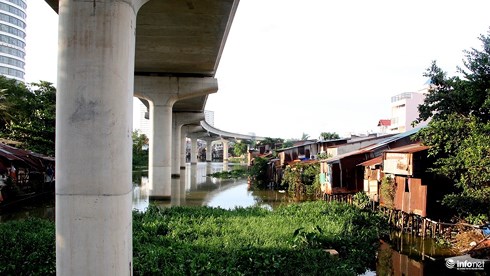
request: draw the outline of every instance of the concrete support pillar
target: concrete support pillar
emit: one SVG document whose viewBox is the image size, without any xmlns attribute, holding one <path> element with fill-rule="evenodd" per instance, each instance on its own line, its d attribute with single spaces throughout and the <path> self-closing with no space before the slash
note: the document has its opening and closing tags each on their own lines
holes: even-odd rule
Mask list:
<svg viewBox="0 0 490 276">
<path fill-rule="evenodd" d="M 199 133 L 202 129 L 200 126 L 196 125 L 184 125 L 182 128 L 182 139 L 183 143 L 187 143 L 186 138 L 190 138 L 190 139 L 194 138 L 197 139 L 197 137 L 201 137 Z M 183 153 L 181 161 L 182 160 L 183 160 L 181 164 L 185 164 L 186 160 L 186 146 L 188 146 L 184 144 L 183 149 Z"/>
<path fill-rule="evenodd" d="M 181 140 L 181 132 L 182 124 L 177 124 L 175 118 L 174 117 L 174 121 L 172 131 L 172 164 L 171 177 L 174 178 L 180 178 L 180 162 Z"/>
<path fill-rule="evenodd" d="M 222 138 L 223 148 L 223 162 L 228 162 L 228 152 L 229 142 L 227 140 L 223 139 Z"/>
<path fill-rule="evenodd" d="M 247 159 L 247 166 L 251 166 L 251 160 L 252 162 L 251 158 L 250 145 L 247 145 L 246 157 Z"/>
<path fill-rule="evenodd" d="M 180 157 L 180 170 L 184 170 L 186 167 L 186 148 L 187 150 L 186 139 L 187 132 L 184 126 L 181 129 L 181 139 L 180 146 L 181 144 Z"/>
<path fill-rule="evenodd" d="M 206 162 L 212 162 L 212 143 L 214 139 L 213 138 L 204 136 L 203 138 L 200 138 L 206 142 Z"/>
<path fill-rule="evenodd" d="M 192 138 L 191 141 L 191 164 L 197 164 L 197 155 L 198 151 L 197 138 Z"/>
<path fill-rule="evenodd" d="M 212 140 L 208 139 L 206 141 L 206 162 L 212 162 Z"/>
<path fill-rule="evenodd" d="M 132 111 L 136 13 L 144 1 L 134 0 L 114 0 L 110 1 L 60 1 L 59 6 L 58 80 L 56 116 L 56 275 L 132 275 L 132 183 L 131 179 Z"/>
<path fill-rule="evenodd" d="M 190 77 L 186 78 L 172 77 L 148 76 L 136 76 L 134 80 L 134 93 L 137 97 L 146 99 L 150 104 L 150 123 L 152 126 L 152 133 L 149 140 L 149 189 L 150 199 L 157 199 L 168 200 L 171 196 L 172 153 L 172 108 L 175 102 L 184 99 L 201 96 L 216 92 L 218 88 L 216 79 L 212 78 L 194 78 Z"/>
<path fill-rule="evenodd" d="M 173 142 L 172 165 L 172 177 L 176 178 L 180 177 L 181 163 L 181 131 L 183 126 L 189 124 L 194 123 L 198 123 L 202 120 L 204 120 L 204 113 L 193 113 L 183 112 L 181 113 L 173 113 Z M 181 164 L 185 165 L 185 162 Z"/>
<path fill-rule="evenodd" d="M 171 165 L 172 143 L 172 106 L 174 101 L 167 96 L 161 96 L 150 102 L 150 122 L 152 130 L 149 140 L 149 198 L 159 200 L 169 200 L 171 196 Z"/>
</svg>

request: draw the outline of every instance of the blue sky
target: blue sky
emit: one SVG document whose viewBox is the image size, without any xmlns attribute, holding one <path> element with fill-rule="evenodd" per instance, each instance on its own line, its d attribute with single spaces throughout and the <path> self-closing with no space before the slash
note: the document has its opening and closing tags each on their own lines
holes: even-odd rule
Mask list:
<svg viewBox="0 0 490 276">
<path fill-rule="evenodd" d="M 377 130 L 376 125 L 379 119 L 390 117 L 390 97 L 399 93 L 421 89 L 426 80 L 422 75 L 433 59 L 437 60 L 438 64 L 451 75 L 455 74 L 457 64 L 462 66 L 463 50 L 481 46 L 477 38 L 481 34 L 486 34 L 490 26 L 490 0 L 459 1 L 455 0 L 407 1 L 377 0 L 370 1 L 356 0 L 344 1 L 300 0 L 241 0 L 217 72 L 219 92 L 209 96 L 206 109 L 215 111 L 215 127 L 228 131 L 243 133 L 255 132 L 259 136 L 290 138 L 300 138 L 303 132 L 309 134 L 311 138 L 317 138 L 321 132 L 336 132 L 344 136 L 350 133 L 364 133 Z M 44 1 L 28 0 L 28 13 L 26 81 L 46 80 L 56 83 L 57 26 L 57 16 Z"/>
</svg>

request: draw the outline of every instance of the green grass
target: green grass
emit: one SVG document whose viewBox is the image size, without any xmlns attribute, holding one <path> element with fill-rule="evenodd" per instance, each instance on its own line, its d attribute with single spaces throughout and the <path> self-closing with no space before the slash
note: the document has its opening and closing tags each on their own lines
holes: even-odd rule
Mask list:
<svg viewBox="0 0 490 276">
<path fill-rule="evenodd" d="M 356 275 L 364 271 L 375 259 L 375 253 L 378 247 L 378 217 L 370 213 L 361 211 L 351 206 L 321 202 L 310 202 L 281 207 L 273 212 L 258 208 L 236 209 L 232 211 L 202 207 L 175 207 L 167 209 L 152 207 L 144 214 L 134 214 L 134 275 L 150 275 L 154 274 L 167 275 L 215 275 L 220 274 L 233 275 Z M 331 258 L 323 249 L 335 248 L 341 254 L 339 259 Z"/>
<path fill-rule="evenodd" d="M 356 275 L 362 272 L 375 261 L 375 253 L 378 247 L 378 239 L 380 219 L 374 214 L 343 204 L 320 202 L 308 202 L 280 207 L 273 211 L 257 208 L 240 208 L 233 210 L 203 207 L 183 207 L 161 208 L 151 206 L 146 213 L 133 212 L 133 264 L 134 275 L 342 275 Z M 0 223 L 0 275 L 53 275 L 55 271 L 55 228 L 53 222 L 39 219 L 27 219 L 29 220 Z M 323 249 L 334 248 L 339 252 L 339 258 L 330 257 Z"/>
</svg>

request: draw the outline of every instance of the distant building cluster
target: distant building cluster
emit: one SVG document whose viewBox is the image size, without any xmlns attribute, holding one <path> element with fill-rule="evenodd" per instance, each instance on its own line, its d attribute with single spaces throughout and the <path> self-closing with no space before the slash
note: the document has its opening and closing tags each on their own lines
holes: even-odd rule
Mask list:
<svg viewBox="0 0 490 276">
<path fill-rule="evenodd" d="M 27 5 L 24 0 L 0 0 L 0 74 L 13 79 L 24 81 L 25 71 L 26 21 L 26 11 Z"/>
</svg>

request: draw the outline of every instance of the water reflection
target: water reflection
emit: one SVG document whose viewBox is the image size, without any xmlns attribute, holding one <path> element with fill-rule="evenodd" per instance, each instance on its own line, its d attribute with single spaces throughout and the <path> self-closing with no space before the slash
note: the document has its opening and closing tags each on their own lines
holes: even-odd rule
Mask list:
<svg viewBox="0 0 490 276">
<path fill-rule="evenodd" d="M 273 190 L 257 191 L 250 189 L 247 179 L 220 179 L 207 176 L 210 174 L 244 166 L 239 164 L 215 162 L 207 162 L 209 163 L 187 164 L 185 171 L 181 171 L 181 178 L 171 180 L 171 201 L 154 201 L 154 203 L 160 206 L 202 206 L 219 207 L 227 209 L 233 209 L 237 207 L 259 206 L 270 209 L 287 201 L 286 195 Z M 144 173 L 139 177 L 135 177 L 135 181 L 140 181 L 135 186 L 133 193 L 133 208 L 140 211 L 144 211 L 150 203 L 148 199 L 148 178 Z"/>
<path fill-rule="evenodd" d="M 459 270 L 447 268 L 444 259 L 447 257 L 457 255 L 457 253 L 448 248 L 445 248 L 437 245 L 435 240 L 428 238 L 424 239 L 420 237 L 405 233 L 396 232 L 392 232 L 389 238 L 389 243 L 382 241 L 377 255 L 376 270 L 376 274 L 365 274 L 368 275 L 416 275 L 420 276 L 427 275 L 487 275 L 485 274 L 474 274 L 470 271 Z"/>
</svg>

